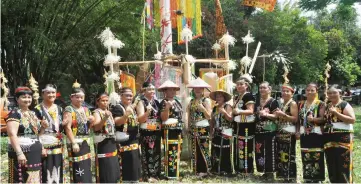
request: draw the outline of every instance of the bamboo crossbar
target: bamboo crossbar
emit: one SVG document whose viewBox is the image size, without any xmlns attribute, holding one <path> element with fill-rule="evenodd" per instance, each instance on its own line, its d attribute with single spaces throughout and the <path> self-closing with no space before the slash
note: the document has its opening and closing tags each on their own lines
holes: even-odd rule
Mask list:
<svg viewBox="0 0 361 184">
<path fill-rule="evenodd" d="M 119 62 L 116 64 L 121 65 L 136 65 L 148 63 L 156 63 L 163 64 L 163 62 L 158 60 L 153 60 L 151 61 L 135 61 Z"/>
</svg>

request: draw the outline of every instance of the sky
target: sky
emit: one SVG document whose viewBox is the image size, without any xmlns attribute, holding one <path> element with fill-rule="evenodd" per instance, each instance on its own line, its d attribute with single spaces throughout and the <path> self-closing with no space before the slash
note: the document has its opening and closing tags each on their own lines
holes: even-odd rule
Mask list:
<svg viewBox="0 0 361 184">
<path fill-rule="evenodd" d="M 356 3 L 352 6 L 355 8 L 358 15 L 358 20 L 357 24 L 360 28 L 361 26 L 361 3 Z M 316 13 L 312 11 L 308 11 L 303 13 L 304 16 L 311 16 L 315 14 Z M 285 2 L 291 1 L 292 2 L 297 2 L 297 0 L 277 0 L 277 2 L 283 4 Z M 336 4 L 331 4 L 329 5 L 328 5 L 327 9 L 330 10 L 334 9 L 336 6 Z"/>
</svg>

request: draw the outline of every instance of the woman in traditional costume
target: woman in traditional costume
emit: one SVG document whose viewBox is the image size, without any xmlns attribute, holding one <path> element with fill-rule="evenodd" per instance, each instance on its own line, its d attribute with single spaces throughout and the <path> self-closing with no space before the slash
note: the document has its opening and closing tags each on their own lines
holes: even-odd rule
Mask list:
<svg viewBox="0 0 361 184">
<path fill-rule="evenodd" d="M 275 111 L 278 121 L 278 131 L 276 137 L 278 155 L 277 156 L 276 177 L 290 183 L 295 183 L 297 178 L 296 155 L 296 139 L 299 139 L 299 127 L 297 122 L 298 120 L 298 109 L 297 104 L 292 98 L 294 93 L 294 89 L 286 84 L 282 86 L 282 95 L 283 103 L 280 108 Z"/>
<path fill-rule="evenodd" d="M 39 119 L 46 119 L 49 123 L 49 127 L 45 129 L 44 134 L 39 137 L 41 143 L 46 151 L 43 155 L 42 168 L 42 183 L 63 183 L 63 144 L 62 133 L 63 129 L 62 122 L 62 116 L 63 112 L 62 108 L 54 103 L 56 96 L 56 87 L 51 84 L 47 84 L 42 91 L 42 96 L 43 100 L 41 104 L 37 105 L 34 110 L 36 114 Z"/>
<path fill-rule="evenodd" d="M 192 165 L 194 173 L 199 176 L 206 176 L 211 168 L 210 151 L 209 143 L 210 139 L 209 135 L 210 133 L 209 121 L 211 116 L 211 102 L 209 98 L 204 97 L 203 93 L 205 88 L 210 88 L 210 85 L 209 85 L 201 79 L 197 78 L 189 83 L 188 88 L 193 88 L 193 93 L 194 95 L 189 104 L 187 108 L 189 125 L 186 127 L 190 128 L 192 143 Z"/>
<path fill-rule="evenodd" d="M 331 183 L 353 183 L 352 173 L 353 169 L 353 156 L 352 158 L 353 150 L 353 125 L 355 122 L 355 114 L 353 109 L 349 103 L 341 99 L 341 90 L 336 88 L 336 86 L 332 86 L 328 89 L 327 94 L 329 102 L 326 107 L 325 116 L 326 124 L 324 130 L 324 139 L 325 143 L 324 146 L 328 171 L 329 179 Z"/>
<path fill-rule="evenodd" d="M 212 110 L 210 127 L 211 127 L 212 147 L 211 160 L 212 158 L 212 172 L 216 173 L 219 175 L 230 175 L 234 173 L 233 146 L 232 116 L 232 109 L 231 105 L 227 104 L 227 102 L 233 97 L 228 93 L 222 90 L 217 90 L 210 93 L 210 98 L 215 101 L 216 101 L 217 105 Z"/>
<path fill-rule="evenodd" d="M 255 99 L 250 92 L 250 84 L 253 80 L 247 75 L 243 75 L 238 79 L 236 83 L 236 87 L 238 94 L 234 98 L 233 102 L 234 102 L 232 115 L 234 116 L 233 123 L 233 130 L 235 134 L 234 151 L 234 155 L 235 168 L 236 172 L 243 173 L 254 173 L 253 160 L 253 152 L 254 148 L 253 145 L 255 134 L 255 128 L 254 119 L 255 121 L 254 110 Z"/>
<path fill-rule="evenodd" d="M 257 171 L 263 173 L 263 177 L 267 179 L 273 179 L 273 174 L 276 170 L 276 159 L 277 155 L 276 144 L 276 138 L 277 124 L 275 123 L 276 117 L 275 112 L 279 106 L 277 100 L 271 97 L 271 93 L 272 89 L 268 82 L 262 82 L 259 87 L 260 97 L 259 104 L 256 105 L 257 109 L 256 127 L 255 148 L 255 155 Z"/>
<path fill-rule="evenodd" d="M 94 122 L 94 118 L 91 114 L 90 110 L 86 107 L 82 106 L 84 99 L 85 95 L 84 90 L 80 88 L 80 84 L 76 82 L 73 86 L 73 90 L 70 97 L 71 101 L 71 105 L 67 106 L 64 111 L 63 117 L 65 124 L 65 130 L 67 137 L 67 146 L 69 163 L 70 179 L 70 183 L 92 183 L 91 163 L 90 143 L 90 133 L 91 127 Z"/>
<path fill-rule="evenodd" d="M 305 102 L 299 104 L 299 114 L 300 134 L 301 153 L 303 168 L 303 178 L 304 182 L 311 182 L 311 183 L 323 181 L 325 178 L 324 150 L 324 143 L 321 128 L 323 124 L 323 118 L 325 110 L 325 106 L 323 102 L 317 99 L 318 88 L 316 84 L 310 82 L 306 89 L 306 98 Z"/>
<path fill-rule="evenodd" d="M 160 178 L 161 168 L 161 136 L 162 138 L 160 119 L 158 118 L 159 104 L 158 100 L 155 99 L 155 88 L 150 82 L 144 82 L 142 88 L 143 95 L 140 98 L 140 102 L 138 103 L 136 108 L 138 117 L 138 120 L 140 124 L 140 138 L 142 149 L 142 165 L 143 175 L 144 181 L 155 182 Z"/>
<path fill-rule="evenodd" d="M 182 114 L 183 112 L 181 103 L 175 98 L 176 92 L 180 90 L 179 86 L 178 86 L 170 80 L 166 80 L 157 90 L 164 93 L 164 98 L 160 104 L 160 118 L 162 122 L 163 136 L 165 151 L 164 162 L 164 166 L 165 176 L 169 179 L 178 179 L 180 170 L 179 165 L 180 167 L 180 160 L 182 140 L 182 131 L 183 127 Z"/>
<path fill-rule="evenodd" d="M 141 177 L 141 165 L 139 145 L 139 125 L 136 113 L 134 109 L 136 107 L 132 104 L 133 94 L 131 89 L 127 87 L 121 88 L 120 94 L 121 100 L 120 104 L 111 107 L 111 111 L 114 117 L 115 122 L 116 126 L 116 140 L 118 143 L 118 153 L 120 168 L 121 177 L 121 181 L 126 183 L 129 182 L 138 182 Z"/>
<path fill-rule="evenodd" d="M 93 115 L 95 119 L 93 128 L 94 130 L 95 157 L 96 181 L 98 183 L 117 183 L 120 179 L 120 169 L 118 159 L 116 142 L 115 141 L 115 125 L 114 120 L 111 113 L 108 109 L 109 101 L 109 97 L 107 93 L 101 93 L 96 96 L 96 104 L 98 108 L 94 110 Z"/>
<path fill-rule="evenodd" d="M 42 176 L 41 172 L 42 168 L 41 158 L 42 152 L 46 153 L 39 141 L 38 135 L 43 133 L 44 131 L 49 125 L 47 121 L 38 119 L 34 111 L 30 111 L 29 108 L 32 102 L 32 96 L 33 92 L 27 87 L 18 87 L 15 91 L 15 96 L 19 108 L 11 111 L 6 119 L 7 127 L 7 131 L 9 138 L 8 152 L 9 168 L 8 183 L 42 183 Z"/>
</svg>

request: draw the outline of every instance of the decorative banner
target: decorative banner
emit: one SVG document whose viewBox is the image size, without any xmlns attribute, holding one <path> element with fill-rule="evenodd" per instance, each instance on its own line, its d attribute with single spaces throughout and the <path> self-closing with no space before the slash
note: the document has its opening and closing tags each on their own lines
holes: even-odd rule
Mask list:
<svg viewBox="0 0 361 184">
<path fill-rule="evenodd" d="M 271 12 L 273 11 L 276 4 L 277 0 L 243 0 L 243 5 L 246 6 L 251 6 L 261 8 Z"/>
<path fill-rule="evenodd" d="M 122 72 L 120 76 L 120 81 L 122 85 L 122 87 L 128 87 L 132 89 L 133 94 L 136 94 L 136 86 L 135 79 L 134 75 L 131 74 L 123 71 Z"/>
<path fill-rule="evenodd" d="M 201 78 L 211 86 L 210 90 L 213 91 L 214 91 L 221 88 L 218 88 L 224 86 L 224 84 L 217 83 L 217 79 L 225 75 L 226 73 L 223 69 L 219 69 L 205 68 L 200 68 L 199 73 L 200 78 Z M 209 72 L 213 72 L 217 74 L 217 76 L 215 77 L 207 75 L 204 75 Z M 209 92 L 207 91 L 205 91 L 204 95 L 207 96 L 209 96 Z"/>
<path fill-rule="evenodd" d="M 173 66 L 164 66 L 162 69 L 160 64 L 156 64 L 155 67 L 154 75 L 155 87 L 157 88 L 167 80 L 170 80 L 176 84 L 180 87 L 183 86 L 182 81 L 182 72 L 181 68 Z M 160 92 L 156 91 L 156 95 L 158 99 L 162 99 L 163 97 L 163 93 L 158 93 Z M 180 95 L 182 92 L 183 91 L 180 91 Z"/>
</svg>

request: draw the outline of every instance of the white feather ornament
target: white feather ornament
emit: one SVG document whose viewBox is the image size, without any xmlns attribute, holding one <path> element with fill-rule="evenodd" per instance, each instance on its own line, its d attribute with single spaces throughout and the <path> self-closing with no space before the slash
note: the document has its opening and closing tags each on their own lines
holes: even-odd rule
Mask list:
<svg viewBox="0 0 361 184">
<path fill-rule="evenodd" d="M 111 94 L 110 92 L 109 98 L 109 102 L 111 105 L 115 105 L 120 101 L 120 97 L 116 92 L 112 92 Z"/>
<path fill-rule="evenodd" d="M 188 42 L 192 40 L 193 35 L 192 31 L 188 28 L 188 25 L 186 25 L 181 32 L 181 38 L 184 42 L 185 41 L 187 40 Z"/>
<path fill-rule="evenodd" d="M 106 81 L 107 79 L 107 82 L 119 81 L 119 75 L 116 73 L 111 73 L 111 74 L 107 76 Z"/>
<path fill-rule="evenodd" d="M 244 37 L 242 37 L 243 43 L 248 44 L 254 42 L 254 37 L 252 37 L 252 36 L 249 31 L 248 34 Z"/>
<path fill-rule="evenodd" d="M 157 53 L 158 54 L 154 54 L 154 58 L 157 60 L 161 60 L 162 54 L 159 50 Z"/>
<path fill-rule="evenodd" d="M 235 42 L 237 41 L 233 36 L 229 35 L 228 31 L 227 30 L 226 34 L 224 34 L 220 40 L 220 43 L 224 45 L 229 45 L 234 46 Z"/>
<path fill-rule="evenodd" d="M 107 27 L 98 37 L 101 41 L 105 47 L 111 46 L 112 39 L 113 41 L 115 38 L 113 33 L 111 32 L 109 27 Z"/>
<path fill-rule="evenodd" d="M 251 64 L 252 60 L 250 57 L 246 56 L 244 56 L 241 60 L 240 62 L 242 66 L 243 65 L 245 67 L 247 67 Z"/>
<path fill-rule="evenodd" d="M 235 70 L 236 68 L 236 64 L 233 60 L 229 60 L 228 65 L 229 70 Z"/>
<path fill-rule="evenodd" d="M 252 77 L 253 78 L 249 73 L 248 73 L 245 74 L 240 77 L 243 78 L 247 79 L 251 84 L 253 81 Z"/>
<path fill-rule="evenodd" d="M 108 66 L 112 64 L 115 64 L 120 61 L 120 56 L 115 56 L 111 54 L 107 54 L 109 55 L 106 55 L 104 63 L 105 66 Z"/>
<path fill-rule="evenodd" d="M 125 45 L 123 42 L 117 39 L 113 40 L 112 39 L 111 46 L 111 47 L 121 49 L 119 48 L 123 48 Z"/>
<path fill-rule="evenodd" d="M 213 43 L 212 49 L 215 50 L 221 50 L 221 46 L 218 42 L 218 40 L 214 45 Z"/>
</svg>

